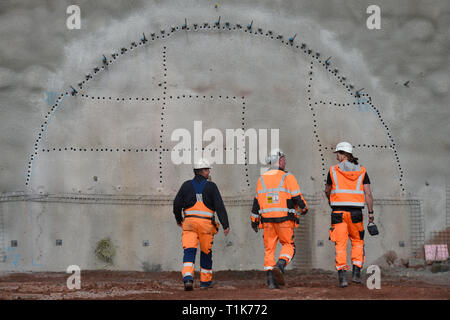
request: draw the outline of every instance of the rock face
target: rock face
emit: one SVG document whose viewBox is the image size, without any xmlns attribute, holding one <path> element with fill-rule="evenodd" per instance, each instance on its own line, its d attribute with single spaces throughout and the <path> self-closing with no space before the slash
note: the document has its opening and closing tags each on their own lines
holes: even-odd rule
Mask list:
<svg viewBox="0 0 450 320">
<path fill-rule="evenodd" d="M 374 260 L 371 264 L 377 265 L 378 266 L 382 269 L 400 268 L 406 266 L 407 262 L 404 258 L 399 258 L 396 252 L 391 250 L 387 252 L 377 259 Z"/>
<path fill-rule="evenodd" d="M 394 263 L 398 258 L 397 253 L 394 251 L 388 251 L 384 256 L 384 257 L 386 260 L 386 261 L 390 266 L 394 264 Z"/>
</svg>

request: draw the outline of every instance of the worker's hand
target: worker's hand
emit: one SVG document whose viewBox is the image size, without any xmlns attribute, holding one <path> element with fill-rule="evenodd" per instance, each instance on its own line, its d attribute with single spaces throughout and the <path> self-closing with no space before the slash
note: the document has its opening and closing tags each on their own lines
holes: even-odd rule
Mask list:
<svg viewBox="0 0 450 320">
<path fill-rule="evenodd" d="M 253 222 L 252 220 L 251 225 L 252 229 L 257 233 L 259 230 L 259 221 L 258 221 Z"/>
<path fill-rule="evenodd" d="M 230 227 L 228 227 L 228 228 L 223 230 L 225 236 L 227 236 L 230 230 Z"/>
<path fill-rule="evenodd" d="M 307 211 L 308 213 L 308 208 L 302 208 L 304 209 L 300 209 L 300 211 L 301 215 L 306 215 Z"/>
<path fill-rule="evenodd" d="M 374 217 L 373 213 L 368 215 L 369 221 L 369 223 L 373 223 L 374 219 Z"/>
<path fill-rule="evenodd" d="M 182 223 L 180 222 L 179 224 L 177 221 L 177 225 L 180 227 L 182 227 Z"/>
</svg>

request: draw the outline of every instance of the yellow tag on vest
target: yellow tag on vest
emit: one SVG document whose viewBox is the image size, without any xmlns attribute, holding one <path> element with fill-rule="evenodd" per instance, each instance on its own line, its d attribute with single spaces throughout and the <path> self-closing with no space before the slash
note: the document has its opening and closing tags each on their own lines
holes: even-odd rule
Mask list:
<svg viewBox="0 0 450 320">
<path fill-rule="evenodd" d="M 273 193 L 268 193 L 267 196 L 267 203 L 271 204 L 275 203 L 273 204 L 278 204 L 279 202 L 279 196 L 277 192 Z"/>
</svg>

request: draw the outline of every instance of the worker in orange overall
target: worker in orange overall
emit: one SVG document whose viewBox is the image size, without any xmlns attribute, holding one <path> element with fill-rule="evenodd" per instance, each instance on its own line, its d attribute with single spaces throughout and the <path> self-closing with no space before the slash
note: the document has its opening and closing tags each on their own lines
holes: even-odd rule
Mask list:
<svg viewBox="0 0 450 320">
<path fill-rule="evenodd" d="M 361 271 L 364 261 L 364 236 L 363 215 L 362 210 L 367 202 L 369 223 L 374 221 L 373 210 L 373 199 L 370 187 L 370 181 L 365 168 L 358 164 L 358 160 L 353 154 L 353 149 L 351 144 L 347 142 L 340 142 L 335 149 L 336 156 L 339 164 L 331 167 L 328 174 L 325 192 L 332 210 L 331 217 L 331 227 L 329 230 L 330 240 L 335 243 L 335 266 L 338 271 L 339 287 L 347 287 L 346 272 L 349 268 L 347 264 L 347 242 L 349 237 L 351 241 L 351 259 L 353 267 L 352 274 L 352 281 L 355 283 L 361 283 Z"/>
<path fill-rule="evenodd" d="M 284 275 L 286 266 L 291 262 L 295 254 L 294 233 L 294 228 L 298 226 L 299 218 L 297 210 L 298 208 L 301 214 L 306 214 L 308 210 L 307 204 L 302 195 L 296 179 L 293 174 L 285 171 L 286 157 L 284 153 L 278 149 L 274 149 L 267 158 L 267 162 L 272 167 L 258 179 L 256 191 L 252 209 L 251 220 L 252 227 L 256 233 L 259 228 L 264 229 L 264 240 L 265 252 L 264 267 L 267 277 L 267 283 L 270 289 L 274 289 L 285 284 Z M 275 252 L 278 241 L 280 242 L 282 246 L 277 262 L 275 259 Z"/>
<path fill-rule="evenodd" d="M 224 235 L 227 236 L 230 230 L 227 213 L 219 191 L 215 182 L 208 181 L 211 167 L 209 163 L 206 159 L 201 158 L 194 165 L 194 171 L 195 175 L 194 179 L 184 182 L 175 198 L 173 206 L 173 210 L 177 223 L 182 229 L 182 245 L 184 250 L 182 274 L 184 286 L 186 291 L 191 291 L 194 287 L 194 266 L 197 249 L 199 242 L 201 251 L 200 256 L 200 289 L 207 289 L 213 287 L 212 278 L 212 248 L 214 235 L 218 232 L 219 227 L 219 223 L 215 221 L 215 211 L 224 229 Z M 181 212 L 184 211 L 184 219 Z"/>
</svg>

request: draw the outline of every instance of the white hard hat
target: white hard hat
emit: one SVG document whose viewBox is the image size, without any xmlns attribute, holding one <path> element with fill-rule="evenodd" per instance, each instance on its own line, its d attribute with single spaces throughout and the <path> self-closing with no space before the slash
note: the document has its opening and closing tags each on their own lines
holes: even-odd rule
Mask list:
<svg viewBox="0 0 450 320">
<path fill-rule="evenodd" d="M 337 144 L 336 148 L 335 153 L 339 151 L 343 151 L 352 154 L 352 150 L 353 148 L 351 144 L 347 142 L 341 142 Z"/>
<path fill-rule="evenodd" d="M 203 158 L 200 158 L 199 160 L 194 163 L 194 169 L 211 169 L 212 167 L 207 159 Z"/>
<path fill-rule="evenodd" d="M 270 153 L 266 158 L 266 163 L 269 164 L 273 164 L 277 162 L 280 158 L 285 157 L 285 155 L 283 151 L 278 148 L 274 148 L 276 149 L 272 149 Z"/>
</svg>

